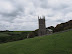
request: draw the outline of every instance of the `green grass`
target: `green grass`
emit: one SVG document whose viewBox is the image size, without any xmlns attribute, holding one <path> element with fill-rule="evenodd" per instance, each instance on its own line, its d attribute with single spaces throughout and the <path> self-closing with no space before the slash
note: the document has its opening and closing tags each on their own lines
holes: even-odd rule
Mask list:
<svg viewBox="0 0 72 54">
<path fill-rule="evenodd" d="M 0 54 L 72 54 L 72 31 L 67 31 L 69 32 L 65 32 L 51 35 L 47 36 L 40 37 L 30 38 L 32 39 L 27 39 L 19 41 L 6 43 L 2 44 L 0 44 Z"/>
</svg>

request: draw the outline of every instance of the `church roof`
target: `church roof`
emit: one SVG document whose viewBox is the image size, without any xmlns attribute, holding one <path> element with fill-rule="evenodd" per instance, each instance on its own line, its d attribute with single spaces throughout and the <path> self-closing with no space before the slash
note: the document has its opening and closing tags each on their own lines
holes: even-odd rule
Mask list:
<svg viewBox="0 0 72 54">
<path fill-rule="evenodd" d="M 54 31 L 51 29 L 46 29 L 49 31 Z"/>
</svg>

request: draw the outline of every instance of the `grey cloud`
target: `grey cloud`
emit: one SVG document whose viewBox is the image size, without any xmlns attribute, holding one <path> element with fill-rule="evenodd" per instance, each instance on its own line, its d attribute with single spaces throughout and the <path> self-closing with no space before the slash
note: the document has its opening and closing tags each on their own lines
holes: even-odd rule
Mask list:
<svg viewBox="0 0 72 54">
<path fill-rule="evenodd" d="M 16 17 L 14 16 L 19 15 L 23 12 L 24 14 L 24 9 L 21 5 L 19 6 L 20 5 L 16 4 L 14 0 L 13 1 L 9 0 L 6 1 L 10 1 L 8 2 L 12 3 L 14 10 L 10 13 L 6 12 L 8 11 L 0 12 L 0 16 L 1 15 L 8 17 Z"/>
<path fill-rule="evenodd" d="M 50 15 L 46 15 L 49 17 L 53 17 L 55 15 L 52 14 Z"/>
<path fill-rule="evenodd" d="M 60 23 L 65 22 L 65 20 L 59 19 L 55 21 L 58 22 L 62 22 Z"/>
<path fill-rule="evenodd" d="M 7 17 L 17 17 L 15 16 L 22 14 L 20 13 L 24 11 L 20 8 L 18 10 L 14 10 L 12 13 L 8 13 L 4 12 L 5 13 L 0 13 L 0 15 Z"/>
<path fill-rule="evenodd" d="M 44 8 L 48 8 L 48 0 L 40 0 L 41 2 L 41 7 Z"/>
<path fill-rule="evenodd" d="M 62 10 L 69 7 L 66 5 L 61 4 L 61 6 L 57 7 L 53 7 L 53 9 L 57 11 L 57 10 L 60 11 L 58 10 Z"/>
<path fill-rule="evenodd" d="M 72 6 L 70 5 L 67 4 L 69 3 L 61 3 L 66 1 L 64 0 L 65 1 L 60 0 L 56 0 L 59 2 L 54 4 L 56 5 L 52 4 L 54 3 L 51 4 L 50 2 L 50 4 L 47 2 L 51 0 L 1 0 L 5 2 L 6 1 L 10 2 L 13 7 L 12 6 L 13 10 L 10 10 L 10 12 L 5 11 L 1 12 L 0 13 L 1 17 L 0 18 L 0 31 L 1 29 L 4 30 L 2 29 L 15 30 L 34 30 L 38 28 L 38 16 L 37 18 L 38 14 L 42 14 L 45 13 L 46 17 L 46 23 L 47 27 L 53 25 L 54 26 L 59 23 L 64 22 L 65 22 L 65 19 L 64 19 L 65 17 L 64 16 L 67 15 L 68 15 L 68 16 L 72 14 L 66 14 L 72 11 Z M 68 18 L 67 16 L 66 20 L 69 20 L 72 19 L 72 18 L 68 19 Z M 59 18 L 61 17 L 60 16 L 62 17 L 62 15 L 64 18 Z M 53 2 L 53 1 L 54 0 L 50 1 Z M 66 15 L 63 15 L 64 13 Z M 23 1 L 25 2 L 22 2 Z M 63 2 L 60 2 L 61 1 Z M 59 13 L 61 14 L 58 14 Z M 18 16 L 20 17 L 17 17 Z"/>
<path fill-rule="evenodd" d="M 24 9 L 21 5 L 19 6 L 20 5 L 16 4 L 14 0 L 2 0 L 5 2 L 6 1 L 7 3 L 7 1 L 11 3 L 13 6 L 14 10 L 9 10 L 12 12 L 8 13 L 10 12 L 3 10 L 0 9 L 0 11 L 3 11 L 1 12 L 0 13 L 1 17 L 2 15 L 1 20 L 6 21 L 12 22 L 12 19 L 13 21 L 16 17 L 17 16 L 22 16 L 20 15 L 24 14 Z"/>
</svg>

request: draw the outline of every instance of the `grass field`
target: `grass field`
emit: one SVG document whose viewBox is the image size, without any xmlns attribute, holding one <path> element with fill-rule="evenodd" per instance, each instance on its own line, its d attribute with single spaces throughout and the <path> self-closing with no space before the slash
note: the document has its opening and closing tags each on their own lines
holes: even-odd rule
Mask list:
<svg viewBox="0 0 72 54">
<path fill-rule="evenodd" d="M 32 39 L 27 39 L 19 41 L 12 42 L 1 44 L 0 45 L 0 54 L 72 54 L 72 31 L 67 31 L 69 32 L 65 32 L 51 35 L 47 36 L 40 37 L 30 38 Z"/>
</svg>

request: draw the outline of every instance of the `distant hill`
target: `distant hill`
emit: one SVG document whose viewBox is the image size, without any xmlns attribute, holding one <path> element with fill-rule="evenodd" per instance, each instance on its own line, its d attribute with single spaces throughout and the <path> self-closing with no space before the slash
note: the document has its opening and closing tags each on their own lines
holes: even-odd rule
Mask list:
<svg viewBox="0 0 72 54">
<path fill-rule="evenodd" d="M 30 38 L 32 39 L 27 39 L 19 41 L 11 42 L 3 44 L 0 44 L 0 54 L 72 54 L 72 31 L 67 31 L 69 32 L 65 32 L 51 35 L 47 36 L 40 37 Z"/>
<path fill-rule="evenodd" d="M 57 32 L 65 30 L 72 29 L 72 20 L 69 21 L 64 23 L 59 24 L 54 28 L 54 32 Z"/>
</svg>

